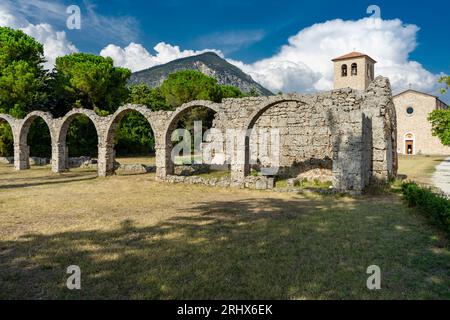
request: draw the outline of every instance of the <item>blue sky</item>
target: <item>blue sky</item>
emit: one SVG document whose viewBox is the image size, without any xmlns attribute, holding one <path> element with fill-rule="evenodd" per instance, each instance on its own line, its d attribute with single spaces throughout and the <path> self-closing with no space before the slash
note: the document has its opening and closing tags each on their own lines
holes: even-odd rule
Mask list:
<svg viewBox="0 0 450 320">
<path fill-rule="evenodd" d="M 141 1 L 105 0 L 93 2 L 96 11 L 105 15 L 134 17 L 138 25 L 138 32 L 132 40 L 143 44 L 150 49 L 157 43 L 162 41 L 177 44 L 184 48 L 200 50 L 210 46 L 227 52 L 229 57 L 249 63 L 272 55 L 286 42 L 287 38 L 302 29 L 316 23 L 338 18 L 345 19 L 357 19 L 367 16 L 366 10 L 369 5 L 376 4 L 380 7 L 382 19 L 400 18 L 404 23 L 411 23 L 421 27 L 418 36 L 419 47 L 411 54 L 411 59 L 418 60 L 432 72 L 449 71 L 450 65 L 450 28 L 448 24 L 448 15 L 450 11 L 450 1 L 440 1 L 332 1 L 318 0 L 314 1 L 232 0 L 187 0 Z M 213 42 L 215 34 L 241 34 L 243 38 L 248 32 L 262 35 L 259 41 L 251 42 L 236 49 L 234 44 L 221 44 L 219 39 Z M 94 41 L 83 39 L 82 31 L 72 31 L 80 49 L 84 51 L 97 52 L 109 43 L 99 38 Z M 83 1 L 70 1 L 66 3 L 78 3 L 83 12 Z M 126 45 L 126 41 L 120 40 L 117 44 Z"/>
<path fill-rule="evenodd" d="M 379 60 L 378 70 L 390 77 L 396 90 L 404 89 L 412 82 L 419 89 L 433 93 L 438 91 L 433 77 L 450 72 L 450 53 L 449 29 L 447 21 L 450 4 L 445 0 L 415 1 L 294 1 L 178 0 L 153 1 L 85 0 L 80 1 L 2 0 L 0 7 L 0 24 L 21 28 L 45 42 L 50 61 L 58 54 L 83 51 L 112 56 L 118 64 L 137 70 L 183 56 L 194 54 L 206 49 L 214 49 L 268 87 L 285 91 L 310 91 L 326 89 L 330 84 L 330 58 L 337 54 L 344 54 L 353 49 L 373 55 Z M 372 3 L 379 6 L 383 23 L 377 32 L 366 29 L 363 19 L 371 16 L 365 11 Z M 64 8 L 74 3 L 80 7 L 82 28 L 78 30 L 68 30 L 65 24 L 67 15 Z M 321 63 L 310 60 L 315 46 L 318 53 L 317 58 Z M 162 41 L 161 52 L 156 52 L 153 48 Z M 52 29 L 40 28 L 41 24 L 48 24 Z M 15 18 L 2 16 L 2 10 Z M 309 30 L 306 34 L 299 34 L 305 27 Z M 57 32 L 64 32 L 64 38 L 57 36 Z M 340 38 L 338 31 L 348 34 Z M 292 43 L 287 39 L 297 35 Z M 366 31 L 371 40 L 364 39 Z M 31 24 L 32 28 L 27 29 L 26 24 Z M 262 70 L 269 65 L 271 70 Z M 174 46 L 179 46 L 179 52 L 175 50 Z M 296 78 L 296 73 L 302 73 L 300 77 Z M 127 47 L 133 42 L 135 47 Z"/>
</svg>

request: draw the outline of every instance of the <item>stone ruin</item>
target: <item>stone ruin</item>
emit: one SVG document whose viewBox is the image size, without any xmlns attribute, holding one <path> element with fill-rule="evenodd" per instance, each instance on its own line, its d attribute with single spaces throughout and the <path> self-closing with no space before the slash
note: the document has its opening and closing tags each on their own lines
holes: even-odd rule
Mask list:
<svg viewBox="0 0 450 320">
<path fill-rule="evenodd" d="M 156 166 L 156 179 L 173 182 L 206 183 L 203 178 L 174 176 L 175 166 L 171 159 L 172 145 L 171 135 L 181 116 L 195 107 L 206 107 L 216 112 L 212 127 L 222 133 L 229 129 L 245 132 L 252 131 L 251 135 L 236 135 L 231 151 L 234 155 L 229 163 L 230 177 L 217 179 L 219 185 L 264 189 L 273 187 L 274 179 L 282 178 L 331 180 L 334 190 L 357 194 L 362 193 L 369 185 L 387 181 L 395 176 L 397 171 L 396 120 L 389 79 L 378 76 L 364 92 L 348 88 L 313 94 L 285 94 L 266 97 L 255 97 L 224 99 L 222 103 L 207 101 L 195 101 L 185 104 L 173 111 L 152 111 L 145 106 L 135 105 L 124 105 L 110 116 L 100 116 L 88 109 L 74 109 L 61 118 L 54 118 L 49 112 L 33 111 L 23 119 L 17 119 L 9 115 L 0 114 L 0 119 L 8 122 L 12 129 L 14 140 L 14 166 L 16 170 L 24 170 L 30 167 L 29 147 L 27 143 L 27 135 L 32 122 L 40 116 L 49 127 L 52 141 L 51 170 L 56 173 L 67 171 L 70 167 L 66 137 L 71 122 L 79 115 L 86 115 L 94 123 L 98 136 L 98 157 L 97 164 L 98 176 L 103 177 L 113 174 L 117 168 L 115 164 L 114 137 L 121 119 L 130 111 L 137 111 L 147 119 L 155 136 Z M 278 128 L 280 145 L 279 156 L 279 171 L 270 175 L 252 175 L 252 169 L 266 165 L 263 160 L 251 165 L 252 160 L 257 160 L 258 136 L 262 131 Z"/>
</svg>

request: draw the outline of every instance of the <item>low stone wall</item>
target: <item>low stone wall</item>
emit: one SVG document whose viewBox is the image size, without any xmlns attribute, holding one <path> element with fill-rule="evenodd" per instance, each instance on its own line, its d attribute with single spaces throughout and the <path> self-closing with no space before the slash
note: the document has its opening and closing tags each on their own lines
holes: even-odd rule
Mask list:
<svg viewBox="0 0 450 320">
<path fill-rule="evenodd" d="M 12 157 L 0 157 L 0 163 L 3 164 L 13 164 L 14 162 L 14 158 Z"/>
<path fill-rule="evenodd" d="M 50 160 L 48 158 L 34 157 L 30 157 L 29 161 L 30 163 L 30 165 L 40 166 L 44 166 L 50 163 Z"/>
<path fill-rule="evenodd" d="M 118 164 L 118 166 L 116 170 L 115 169 L 116 174 L 142 174 L 154 172 L 156 171 L 156 167 L 154 166 L 147 166 L 143 164 Z"/>
<path fill-rule="evenodd" d="M 244 183 L 244 187 L 252 189 L 262 190 L 269 189 L 273 189 L 275 186 L 275 180 L 273 177 L 261 176 L 247 176 Z"/>
<path fill-rule="evenodd" d="M 197 184 L 201 184 L 205 185 L 223 187 L 227 187 L 231 186 L 231 180 L 229 177 L 215 178 L 205 178 L 198 176 L 185 176 L 171 175 L 167 175 L 164 181 L 171 183 L 176 183 Z"/>
<path fill-rule="evenodd" d="M 68 160 L 68 164 L 69 168 L 81 168 L 79 167 L 86 168 L 92 168 L 96 167 L 97 163 L 97 159 L 93 159 L 90 157 L 85 156 L 81 156 L 79 157 L 69 157 Z"/>
<path fill-rule="evenodd" d="M 250 176 L 246 177 L 244 184 L 238 185 L 233 183 L 230 177 L 214 178 L 206 178 L 199 176 L 187 176 L 169 175 L 163 180 L 170 183 L 200 184 L 209 186 L 228 187 L 241 187 L 260 190 L 271 189 L 275 188 L 275 180 L 273 177 L 259 176 Z"/>
<path fill-rule="evenodd" d="M 210 166 L 206 164 L 194 164 L 190 165 L 175 165 L 174 169 L 174 173 L 175 175 L 186 176 L 191 176 L 200 174 L 209 173 L 210 171 Z"/>
</svg>

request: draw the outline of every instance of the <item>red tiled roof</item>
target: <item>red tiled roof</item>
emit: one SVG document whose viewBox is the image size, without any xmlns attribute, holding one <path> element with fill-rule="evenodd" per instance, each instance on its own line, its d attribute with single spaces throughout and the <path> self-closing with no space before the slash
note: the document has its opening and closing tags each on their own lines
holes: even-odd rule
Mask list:
<svg viewBox="0 0 450 320">
<path fill-rule="evenodd" d="M 356 51 L 340 56 L 336 58 L 332 59 L 332 61 L 336 61 L 348 59 L 353 58 L 362 57 L 366 57 L 373 61 L 375 63 L 377 62 L 369 56 L 365 54 L 358 52 L 354 52 Z"/>
</svg>

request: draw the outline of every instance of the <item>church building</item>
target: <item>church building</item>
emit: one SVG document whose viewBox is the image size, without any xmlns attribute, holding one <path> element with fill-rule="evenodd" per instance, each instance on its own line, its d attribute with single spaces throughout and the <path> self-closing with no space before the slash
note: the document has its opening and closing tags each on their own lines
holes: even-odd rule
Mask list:
<svg viewBox="0 0 450 320">
<path fill-rule="evenodd" d="M 438 137 L 432 136 L 431 129 L 431 125 L 427 118 L 430 112 L 437 109 L 445 109 L 450 107 L 436 96 L 410 89 L 393 96 L 397 119 L 397 145 L 399 154 L 410 155 L 450 155 L 450 147 L 442 145 Z M 365 90 L 374 78 L 374 66 L 377 62 L 367 55 L 359 52 L 352 52 L 334 59 L 334 89 L 346 88 L 348 87 L 359 90 Z"/>
</svg>

